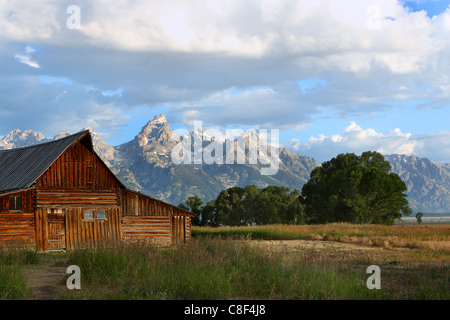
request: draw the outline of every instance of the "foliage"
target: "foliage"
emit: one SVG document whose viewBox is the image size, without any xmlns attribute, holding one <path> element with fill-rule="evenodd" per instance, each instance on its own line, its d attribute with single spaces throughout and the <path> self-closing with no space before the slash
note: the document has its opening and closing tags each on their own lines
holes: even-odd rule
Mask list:
<svg viewBox="0 0 450 320">
<path fill-rule="evenodd" d="M 40 261 L 38 254 L 32 250 L 8 248 L 0 248 L 0 300 L 24 299 L 29 294 L 29 290 L 27 287 L 27 282 L 22 270 L 24 266 L 37 265 L 41 262 Z"/>
<path fill-rule="evenodd" d="M 367 151 L 360 156 L 351 153 L 341 154 L 312 171 L 309 181 L 303 186 L 301 194 L 308 222 L 314 224 L 340 222 L 346 222 L 362 224 L 393 224 L 395 220 L 411 213 L 405 193 L 407 189 L 405 184 L 397 174 L 389 173 L 390 165 L 380 153 Z"/>
<path fill-rule="evenodd" d="M 415 217 L 416 217 L 418 224 L 420 225 L 422 222 L 423 213 L 422 212 L 418 212 L 420 213 L 417 213 Z"/>
<path fill-rule="evenodd" d="M 198 215 L 192 220 L 194 226 L 244 226 L 274 224 L 318 224 L 340 222 L 347 222 L 361 224 L 393 224 L 395 220 L 411 213 L 405 193 L 407 189 L 405 184 L 398 175 L 390 172 L 391 168 L 390 164 L 380 153 L 368 151 L 359 156 L 352 153 L 341 154 L 312 171 L 308 182 L 303 186 L 301 194 L 297 189 L 291 192 L 288 188 L 280 186 L 270 186 L 260 189 L 253 185 L 242 187 L 237 186 L 221 191 L 215 200 L 209 202 L 202 207 L 203 201 L 197 197 L 190 197 L 180 207 L 188 209 Z"/>
<path fill-rule="evenodd" d="M 183 205 L 183 203 L 179 205 L 180 208 L 188 210 L 197 215 L 192 218 L 192 224 L 195 225 L 200 225 L 200 221 L 199 218 L 201 211 L 201 206 L 203 205 L 203 201 L 198 197 L 196 196 L 192 196 L 187 199 Z"/>
<path fill-rule="evenodd" d="M 205 206 L 201 207 L 202 201 L 197 197 L 190 197 L 185 203 L 179 206 L 188 209 L 198 214 L 197 219 L 193 221 L 193 225 L 202 226 L 239 226 L 269 224 L 279 223 L 288 224 L 296 224 L 301 223 L 303 218 L 302 207 L 299 196 L 299 191 L 295 190 L 291 192 L 288 188 L 277 186 L 270 186 L 260 189 L 253 185 L 249 185 L 244 188 L 238 187 L 234 187 L 221 191 L 216 200 L 208 202 Z"/>
</svg>

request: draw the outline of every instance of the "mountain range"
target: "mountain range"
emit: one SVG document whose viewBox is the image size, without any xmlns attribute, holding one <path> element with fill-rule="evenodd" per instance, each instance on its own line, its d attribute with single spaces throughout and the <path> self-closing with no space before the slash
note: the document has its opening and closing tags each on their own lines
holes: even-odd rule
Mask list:
<svg viewBox="0 0 450 320">
<path fill-rule="evenodd" d="M 103 141 L 99 133 L 91 128 L 84 128 L 90 130 L 95 150 L 116 175 L 130 188 L 176 205 L 181 203 L 191 196 L 198 196 L 205 202 L 215 199 L 221 190 L 234 186 L 256 185 L 261 188 L 270 185 L 277 185 L 300 190 L 307 181 L 312 170 L 321 164 L 313 158 L 293 152 L 281 146 L 277 149 L 279 160 L 276 175 L 262 175 L 262 168 L 270 163 L 269 156 L 254 163 L 250 159 L 250 141 L 257 141 L 259 149 L 266 147 L 270 156 L 275 150 L 267 146 L 254 130 L 248 130 L 241 135 L 246 144 L 239 144 L 235 141 L 228 145 L 232 149 L 227 149 L 226 141 L 215 137 L 199 128 L 182 137 L 172 131 L 163 113 L 152 118 L 132 140 L 119 146 L 112 146 Z M 393 172 L 398 174 L 406 184 L 409 203 L 414 212 L 435 213 L 450 213 L 450 164 L 437 163 L 429 159 L 403 155 L 384 155 L 391 164 Z M 222 157 L 218 152 L 223 152 L 223 159 L 210 164 L 174 163 L 172 151 L 182 138 L 201 142 L 203 148 L 215 144 L 215 160 Z M 52 138 L 47 138 L 40 133 L 29 130 L 21 131 L 17 129 L 7 134 L 0 142 L 0 150 L 18 148 L 54 140 L 71 134 L 67 131 L 62 131 Z M 240 152 L 245 156 L 245 162 L 240 165 L 226 161 L 226 154 L 231 151 Z M 184 151 L 194 153 L 193 145 L 190 150 L 186 147 Z"/>
</svg>

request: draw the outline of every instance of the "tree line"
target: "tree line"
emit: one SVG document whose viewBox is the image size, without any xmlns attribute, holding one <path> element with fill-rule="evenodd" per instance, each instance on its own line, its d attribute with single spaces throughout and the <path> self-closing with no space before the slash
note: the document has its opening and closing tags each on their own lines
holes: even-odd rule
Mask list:
<svg viewBox="0 0 450 320">
<path fill-rule="evenodd" d="M 310 173 L 310 178 L 300 191 L 296 189 L 292 191 L 286 187 L 278 186 L 269 186 L 261 189 L 253 185 L 243 187 L 234 187 L 221 191 L 216 199 L 204 204 L 200 198 L 195 196 L 189 198 L 178 206 L 197 214 L 192 220 L 193 225 L 202 226 L 237 226 L 275 224 L 317 224 L 339 222 L 346 222 L 362 224 L 393 224 L 395 220 L 411 213 L 405 193 L 407 189 L 405 184 L 398 175 L 390 172 L 391 168 L 390 164 L 380 153 L 368 151 L 359 156 L 352 153 L 341 154 L 317 167 Z"/>
</svg>

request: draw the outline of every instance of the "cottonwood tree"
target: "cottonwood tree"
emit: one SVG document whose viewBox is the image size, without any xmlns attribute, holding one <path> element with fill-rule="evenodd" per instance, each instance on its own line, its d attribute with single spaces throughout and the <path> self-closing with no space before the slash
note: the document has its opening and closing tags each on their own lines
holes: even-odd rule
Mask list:
<svg viewBox="0 0 450 320">
<path fill-rule="evenodd" d="M 407 189 L 405 184 L 398 175 L 390 172 L 391 166 L 380 153 L 368 151 L 359 156 L 353 153 L 341 154 L 313 170 L 310 176 L 310 180 L 303 186 L 301 196 L 308 222 L 316 224 L 322 223 L 345 222 L 364 224 L 393 224 L 395 220 L 411 213 L 405 193 Z"/>
</svg>

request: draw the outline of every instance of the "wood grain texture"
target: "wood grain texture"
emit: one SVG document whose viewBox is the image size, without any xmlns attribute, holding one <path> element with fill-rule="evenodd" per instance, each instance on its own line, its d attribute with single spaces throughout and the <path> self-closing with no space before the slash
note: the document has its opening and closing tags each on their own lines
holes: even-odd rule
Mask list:
<svg viewBox="0 0 450 320">
<path fill-rule="evenodd" d="M 74 144 L 57 158 L 29 189 L 1 195 L 0 200 L 0 245 L 13 242 L 19 242 L 43 252 L 51 250 L 73 250 L 86 247 L 96 247 L 124 242 L 144 241 L 165 245 L 180 244 L 190 239 L 192 214 L 173 205 L 125 188 L 93 150 L 91 139 L 87 136 Z M 22 210 L 11 211 L 9 207 L 9 197 L 21 196 Z M 95 213 L 99 210 L 105 211 L 106 217 L 97 218 L 95 214 L 90 220 L 84 216 L 87 209 Z"/>
</svg>

